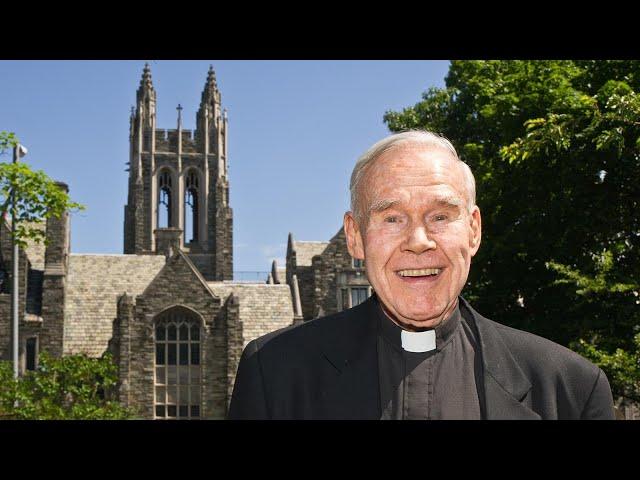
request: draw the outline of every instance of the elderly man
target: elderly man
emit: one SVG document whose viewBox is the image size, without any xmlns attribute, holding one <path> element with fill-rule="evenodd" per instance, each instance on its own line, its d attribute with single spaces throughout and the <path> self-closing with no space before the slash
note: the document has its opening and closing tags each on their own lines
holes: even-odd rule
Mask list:
<svg viewBox="0 0 640 480">
<path fill-rule="evenodd" d="M 351 209 L 343 218 L 349 252 L 355 259 L 364 259 L 368 278 L 376 294 L 356 308 L 268 334 L 247 344 L 241 359 L 229 411 L 231 419 L 614 419 L 610 385 L 602 370 L 575 353 L 549 340 L 496 323 L 480 315 L 459 295 L 467 280 L 472 256 L 478 251 L 481 239 L 481 213 L 475 202 L 475 182 L 469 167 L 459 159 L 451 142 L 430 132 L 412 131 L 389 136 L 374 145 L 357 161 L 351 179 Z"/>
</svg>

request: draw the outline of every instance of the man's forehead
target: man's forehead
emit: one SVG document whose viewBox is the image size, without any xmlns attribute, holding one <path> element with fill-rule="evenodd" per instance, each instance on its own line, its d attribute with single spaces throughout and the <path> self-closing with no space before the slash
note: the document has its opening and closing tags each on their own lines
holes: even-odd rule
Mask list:
<svg viewBox="0 0 640 480">
<path fill-rule="evenodd" d="M 370 189 L 386 184 L 426 185 L 435 181 L 452 184 L 457 188 L 459 184 L 464 184 L 464 176 L 461 166 L 461 162 L 454 157 L 451 153 L 442 148 L 415 148 L 411 149 L 396 147 L 386 152 L 377 159 L 373 163 L 364 175 L 363 182 Z"/>
<path fill-rule="evenodd" d="M 400 152 L 385 152 L 365 175 L 363 183 L 369 197 L 380 197 L 383 193 L 386 198 L 395 191 L 402 191 L 408 188 L 414 190 L 417 186 L 420 190 L 427 189 L 435 195 L 437 190 L 449 190 L 450 194 L 464 196 L 465 185 L 463 172 L 460 166 L 460 162 L 443 149 L 433 150 L 427 150 L 423 149 L 419 150 Z"/>
<path fill-rule="evenodd" d="M 373 166 L 381 170 L 393 168 L 398 165 L 404 166 L 408 165 L 415 169 L 438 169 L 457 170 L 458 161 L 450 151 L 440 146 L 413 145 L 402 145 L 393 147 L 386 151 L 376 159 Z"/>
</svg>

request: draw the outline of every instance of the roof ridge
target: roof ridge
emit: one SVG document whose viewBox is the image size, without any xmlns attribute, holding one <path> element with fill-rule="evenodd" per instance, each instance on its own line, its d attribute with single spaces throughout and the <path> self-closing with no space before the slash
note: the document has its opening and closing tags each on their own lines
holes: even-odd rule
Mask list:
<svg viewBox="0 0 640 480">
<path fill-rule="evenodd" d="M 70 256 L 108 256 L 131 257 L 138 257 L 161 258 L 165 258 L 161 255 L 157 255 L 153 254 L 154 255 L 144 254 L 125 254 L 103 253 L 70 253 Z"/>
</svg>

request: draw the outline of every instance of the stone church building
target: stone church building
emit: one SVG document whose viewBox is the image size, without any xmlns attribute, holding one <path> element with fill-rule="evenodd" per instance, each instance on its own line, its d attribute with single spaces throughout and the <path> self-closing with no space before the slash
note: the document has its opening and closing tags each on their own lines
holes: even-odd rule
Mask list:
<svg viewBox="0 0 640 480">
<path fill-rule="evenodd" d="M 234 282 L 232 236 L 233 212 L 229 204 L 228 160 L 227 151 L 228 123 L 212 68 L 208 73 L 196 119 L 196 131 L 182 129 L 182 107 L 178 106 L 177 128 L 167 130 L 156 128 L 156 95 L 148 65 L 144 70 L 130 118 L 130 146 L 128 196 L 124 211 L 124 254 L 71 254 L 70 214 L 46 221 L 47 245 L 31 244 L 19 253 L 20 370 L 36 369 L 40 351 L 57 356 L 85 353 L 95 358 L 110 350 L 119 368 L 118 398 L 123 405 L 134 408 L 142 418 L 221 419 L 226 415 L 241 352 L 250 340 L 303 320 L 292 282 Z M 0 359 L 11 360 L 11 296 L 10 292 L 11 252 L 10 224 L 0 221 Z M 291 271 L 306 279 L 302 264 L 298 267 L 294 260 Z M 303 283 L 305 296 L 310 289 Z"/>
<path fill-rule="evenodd" d="M 335 313 L 357 305 L 367 299 L 373 292 L 365 274 L 364 261 L 351 258 L 348 252 L 344 230 L 341 228 L 330 241 L 295 241 L 291 232 L 288 237 L 285 267 L 278 267 L 276 259 L 272 264 L 272 269 L 267 282 L 276 284 L 285 283 L 291 287 L 296 315 L 304 320 L 308 320 Z"/>
</svg>

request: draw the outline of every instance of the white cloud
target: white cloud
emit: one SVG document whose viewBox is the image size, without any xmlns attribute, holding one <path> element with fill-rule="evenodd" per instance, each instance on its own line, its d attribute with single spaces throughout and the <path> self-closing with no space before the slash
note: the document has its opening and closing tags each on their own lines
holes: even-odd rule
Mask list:
<svg viewBox="0 0 640 480">
<path fill-rule="evenodd" d="M 274 245 L 263 245 L 259 248 L 265 258 L 269 258 L 271 262 L 278 254 L 282 254 L 286 249 L 286 244 L 284 243 Z M 278 259 L 278 263 L 279 261 L 281 259 Z"/>
</svg>

